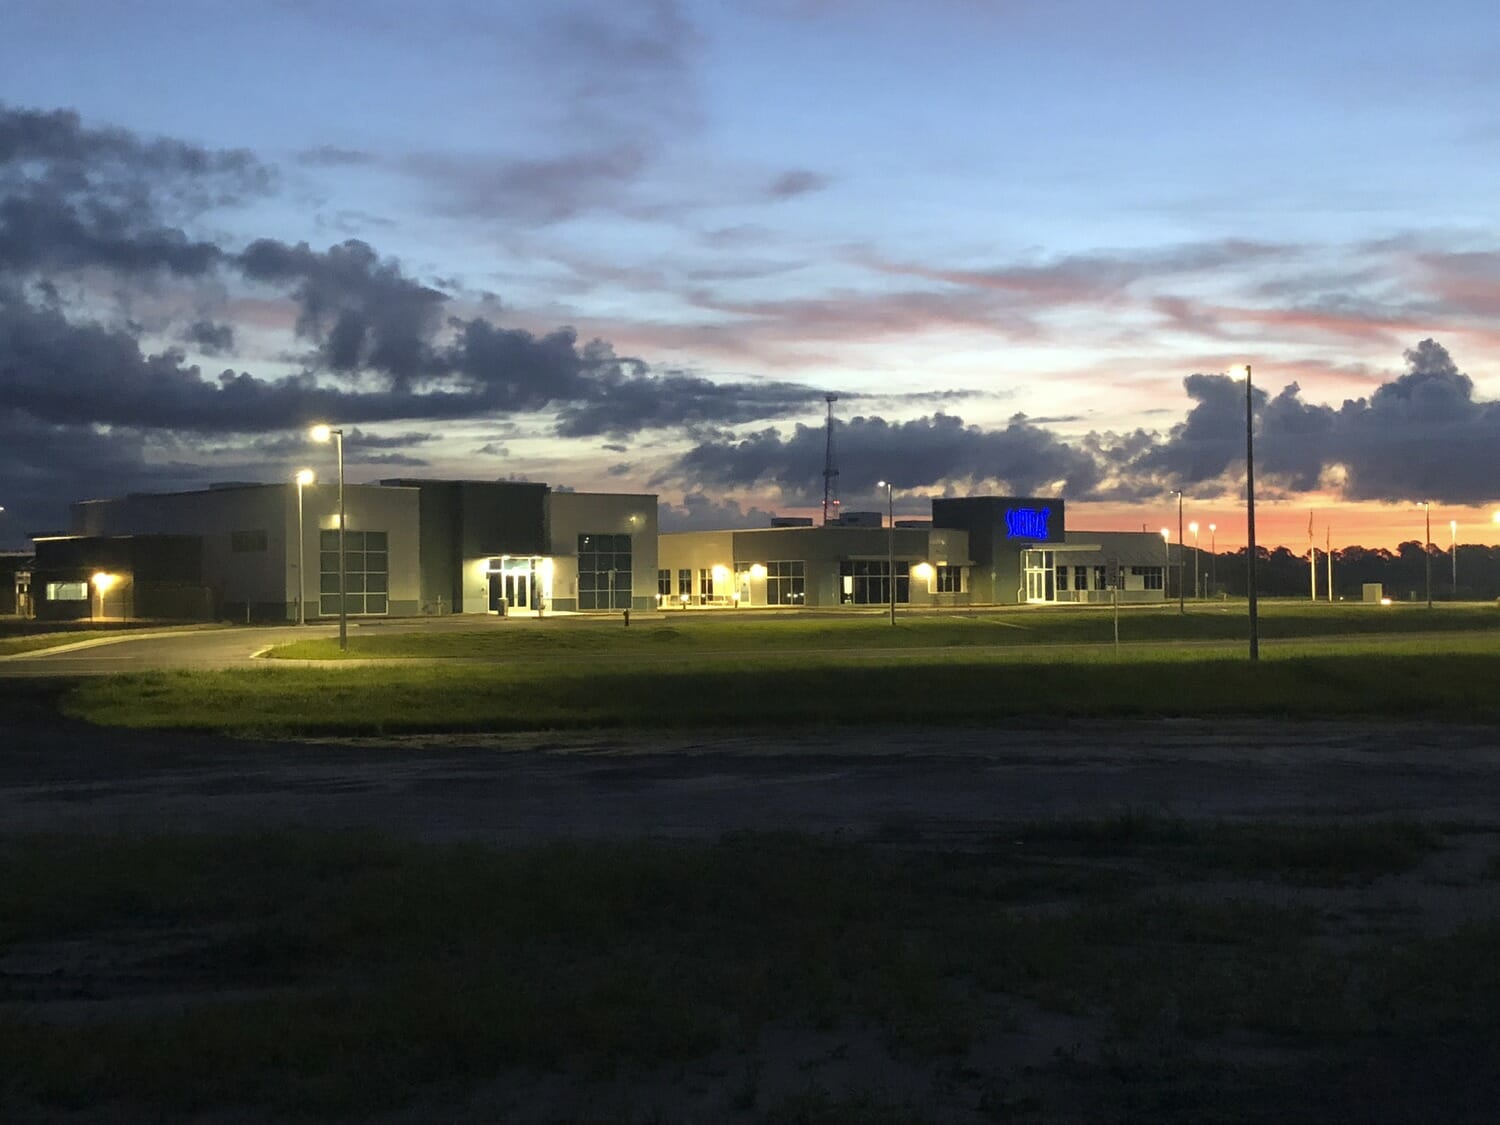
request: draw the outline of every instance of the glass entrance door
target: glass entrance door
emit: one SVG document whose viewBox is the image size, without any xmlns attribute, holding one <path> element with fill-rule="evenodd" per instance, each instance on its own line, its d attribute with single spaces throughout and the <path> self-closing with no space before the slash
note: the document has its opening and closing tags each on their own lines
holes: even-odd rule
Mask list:
<svg viewBox="0 0 1500 1125">
<path fill-rule="evenodd" d="M 504 578 L 504 595 L 511 610 L 529 610 L 531 606 L 530 598 L 531 582 L 529 573 L 505 573 Z"/>
</svg>

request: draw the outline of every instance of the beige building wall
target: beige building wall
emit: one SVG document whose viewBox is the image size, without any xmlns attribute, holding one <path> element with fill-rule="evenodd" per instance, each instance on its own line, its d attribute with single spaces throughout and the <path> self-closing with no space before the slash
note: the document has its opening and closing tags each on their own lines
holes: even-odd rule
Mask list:
<svg viewBox="0 0 1500 1125">
<path fill-rule="evenodd" d="M 658 552 L 658 507 L 656 494 L 613 494 L 552 491 L 547 496 L 548 535 L 552 560 L 552 591 L 550 608 L 560 611 L 578 610 L 578 541 L 580 535 L 604 534 L 630 536 L 632 559 L 631 595 L 632 609 L 643 610 L 656 608 Z"/>
</svg>

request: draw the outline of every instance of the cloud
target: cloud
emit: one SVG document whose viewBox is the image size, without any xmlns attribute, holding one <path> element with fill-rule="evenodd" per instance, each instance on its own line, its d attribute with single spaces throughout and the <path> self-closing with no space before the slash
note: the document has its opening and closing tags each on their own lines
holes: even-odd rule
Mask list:
<svg viewBox="0 0 1500 1125">
<path fill-rule="evenodd" d="M 746 509 L 732 499 L 715 500 L 701 491 L 687 492 L 679 504 L 661 503 L 658 510 L 659 526 L 662 531 L 708 530 L 739 528 L 762 528 L 770 526 L 774 514 L 753 506 Z"/>
<path fill-rule="evenodd" d="M 184 342 L 192 345 L 203 354 L 215 356 L 232 351 L 234 346 L 234 330 L 232 326 L 203 319 L 191 323 L 184 332 L 182 338 Z"/>
<path fill-rule="evenodd" d="M 1103 476 L 1093 456 L 1016 414 L 1003 429 L 993 430 L 966 424 L 957 416 L 940 413 L 903 422 L 861 416 L 837 425 L 834 440 L 842 494 L 872 496 L 876 480 L 890 480 L 898 490 L 941 489 L 950 485 L 988 487 L 1019 494 L 1061 491 L 1070 496 L 1092 495 Z M 823 427 L 798 424 L 788 438 L 768 428 L 729 442 L 702 442 L 683 454 L 656 482 L 684 481 L 689 487 L 735 489 L 774 485 L 788 505 L 807 505 L 822 496 L 825 434 Z"/>
<path fill-rule="evenodd" d="M 166 273 L 195 278 L 214 268 L 221 256 L 217 245 L 189 237 L 179 224 L 210 207 L 240 202 L 268 190 L 272 172 L 247 152 L 211 150 L 175 140 L 140 138 L 121 129 L 85 127 L 75 112 L 19 109 L 0 103 L 0 276 L 100 268 L 126 274 Z"/>
<path fill-rule="evenodd" d="M 235 259 L 246 278 L 291 289 L 299 308 L 297 334 L 316 343 L 320 360 L 331 371 L 348 373 L 369 369 L 387 375 L 401 388 L 420 377 L 435 373 L 435 363 L 429 342 L 440 323 L 444 294 L 405 277 L 396 261 L 382 260 L 367 243 L 352 239 L 319 253 L 303 242 L 294 246 L 271 239 L 258 239 Z"/>
<path fill-rule="evenodd" d="M 827 187 L 830 182 L 829 178 L 819 173 L 804 169 L 794 169 L 783 173 L 771 181 L 766 190 L 767 196 L 772 199 L 781 200 L 817 192 Z"/>
<path fill-rule="evenodd" d="M 346 148 L 325 144 L 299 151 L 296 155 L 297 162 L 311 166 L 341 168 L 359 166 L 373 163 L 377 157 L 366 151 Z"/>
<path fill-rule="evenodd" d="M 1330 478 L 1338 481 L 1342 499 L 1353 501 L 1484 503 L 1494 498 L 1493 450 L 1500 446 L 1500 402 L 1475 402 L 1473 381 L 1460 371 L 1445 348 L 1429 337 L 1404 353 L 1407 372 L 1377 387 L 1370 396 L 1346 400 L 1338 407 L 1305 402 L 1295 381 L 1273 395 L 1254 387 L 1257 464 L 1267 486 L 1295 492 L 1317 489 Z M 1229 481 L 1242 477 L 1245 452 L 1244 383 L 1222 375 L 1192 374 L 1183 383 L 1194 404 L 1187 417 L 1162 439 L 1119 458 L 1119 471 L 1138 485 L 1153 480 L 1161 487 L 1229 487 Z"/>
</svg>

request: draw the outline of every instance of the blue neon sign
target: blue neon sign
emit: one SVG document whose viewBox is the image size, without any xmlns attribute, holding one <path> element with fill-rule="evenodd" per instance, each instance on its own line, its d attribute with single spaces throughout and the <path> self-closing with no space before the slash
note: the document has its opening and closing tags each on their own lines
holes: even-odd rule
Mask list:
<svg viewBox="0 0 1500 1125">
<path fill-rule="evenodd" d="M 1006 510 L 1005 517 L 1008 538 L 1020 538 L 1044 541 L 1049 539 L 1049 508 L 1036 509 L 1026 508 Z"/>
</svg>

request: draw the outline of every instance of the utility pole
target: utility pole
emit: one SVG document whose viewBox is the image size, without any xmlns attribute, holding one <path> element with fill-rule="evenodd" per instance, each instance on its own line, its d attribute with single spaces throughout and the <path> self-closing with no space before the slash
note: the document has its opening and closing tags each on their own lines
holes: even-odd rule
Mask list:
<svg viewBox="0 0 1500 1125">
<path fill-rule="evenodd" d="M 1185 615 L 1185 572 L 1183 562 L 1183 557 L 1185 550 L 1183 530 L 1183 494 L 1182 490 L 1177 490 L 1178 502 L 1178 561 L 1179 613 Z"/>
<path fill-rule="evenodd" d="M 1256 550 L 1254 501 L 1252 372 L 1250 363 L 1244 366 L 1246 388 L 1247 508 L 1247 587 L 1249 618 L 1249 660 L 1258 661 L 1259 652 L 1258 639 L 1258 612 L 1256 578 Z"/>
<path fill-rule="evenodd" d="M 1431 541 L 1430 518 L 1430 500 L 1423 503 L 1425 518 L 1424 559 L 1425 573 L 1426 601 L 1428 610 L 1433 608 L 1431 576 Z"/>
<path fill-rule="evenodd" d="M 833 405 L 839 396 L 829 393 L 825 398 L 827 409 L 825 440 L 824 492 L 822 514 L 822 524 L 827 527 L 829 521 L 830 505 L 834 510 L 837 519 L 837 479 L 839 474 L 834 462 L 833 435 Z"/>
</svg>

